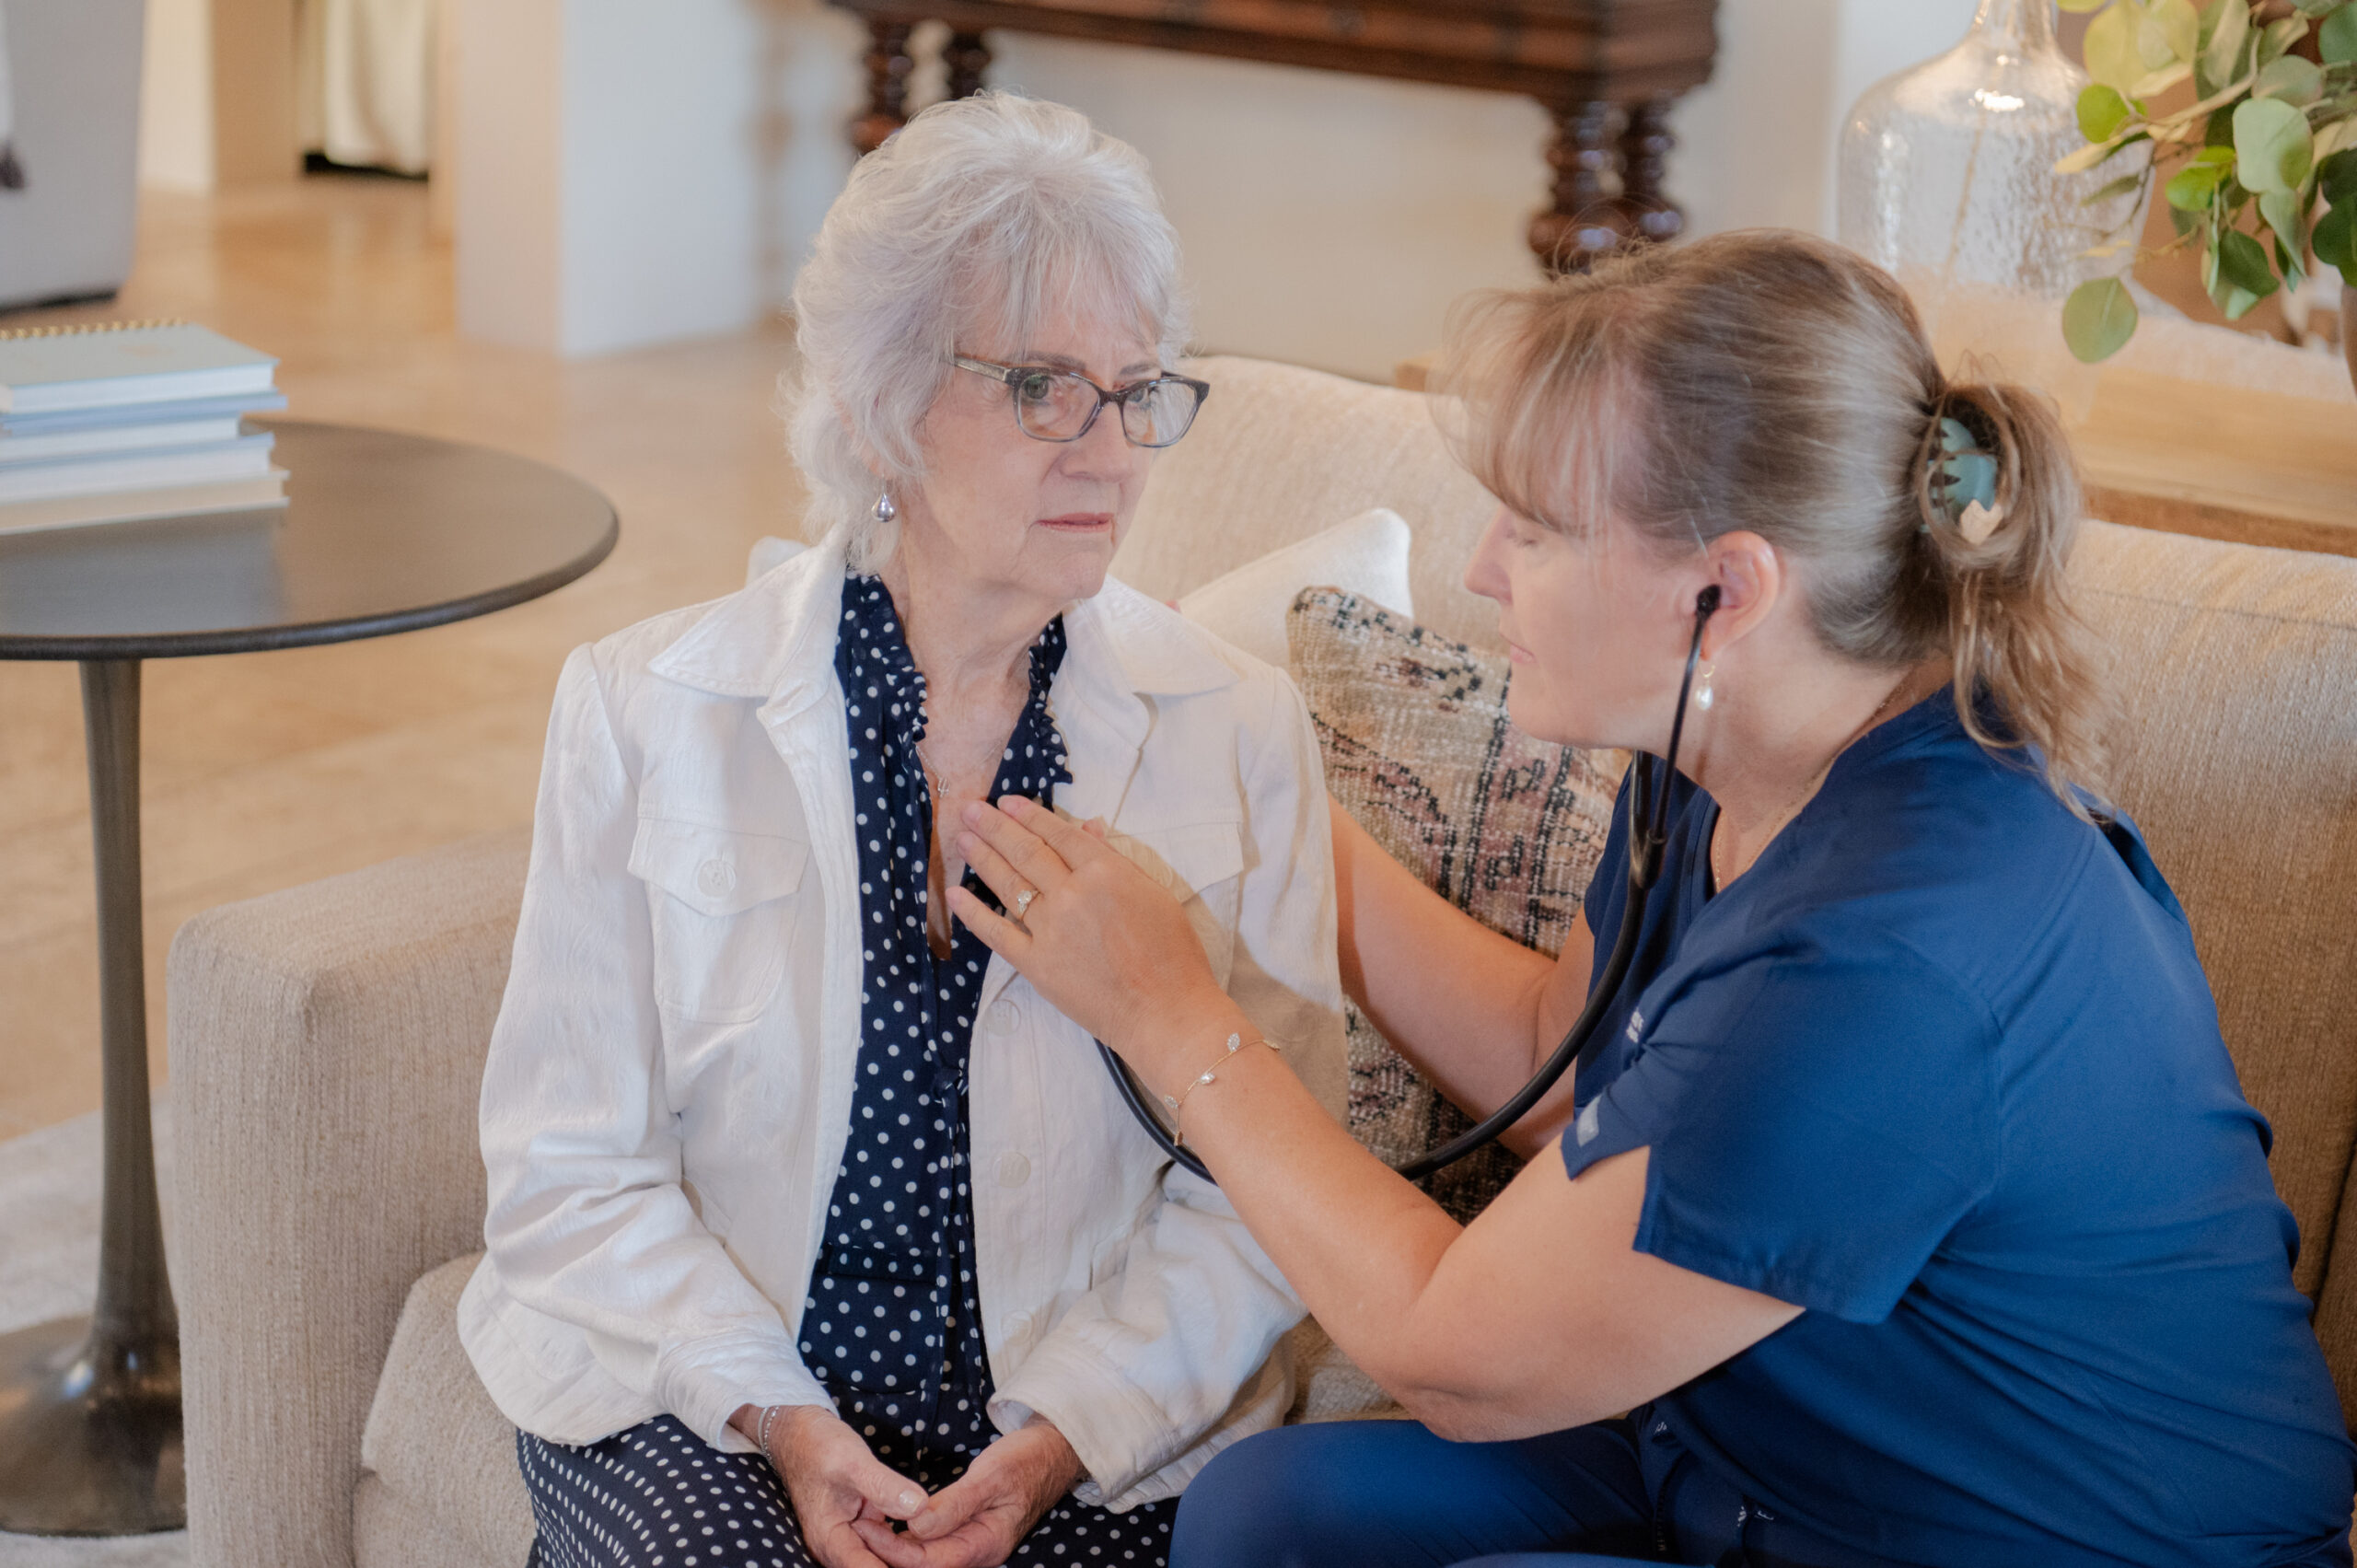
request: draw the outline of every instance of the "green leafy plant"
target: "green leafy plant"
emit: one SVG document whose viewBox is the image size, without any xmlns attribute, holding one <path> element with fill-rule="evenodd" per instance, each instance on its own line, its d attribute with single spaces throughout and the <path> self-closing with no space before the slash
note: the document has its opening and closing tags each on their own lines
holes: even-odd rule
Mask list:
<svg viewBox="0 0 2357 1568">
<path fill-rule="evenodd" d="M 2357 0 L 2216 0 L 2198 10 L 2192 0 L 2059 0 L 2064 11 L 2097 11 L 2084 36 L 2084 60 L 2092 80 L 2077 102 L 2078 127 L 2090 144 L 2055 165 L 2066 176 L 2101 168 L 2140 147 L 2150 149 L 2140 168 L 2109 180 L 2084 200 L 2090 205 L 2137 192 L 2128 227 L 2140 221 L 2151 188 L 2158 181 L 2177 236 L 2160 253 L 2199 245 L 2203 285 L 2228 319 L 2238 319 L 2279 287 L 2298 285 L 2313 254 L 2357 283 Z M 2138 312 L 2122 277 L 2083 283 L 2066 301 L 2061 325 L 2071 351 L 2084 362 L 2103 360 L 2124 345 L 2135 331 Z M 2152 101 L 2189 80 L 2195 102 L 2169 113 L 2155 113 Z M 2090 255 L 2136 254 L 2136 237 L 2116 233 Z M 2312 36 L 2321 64 L 2294 50 Z"/>
</svg>

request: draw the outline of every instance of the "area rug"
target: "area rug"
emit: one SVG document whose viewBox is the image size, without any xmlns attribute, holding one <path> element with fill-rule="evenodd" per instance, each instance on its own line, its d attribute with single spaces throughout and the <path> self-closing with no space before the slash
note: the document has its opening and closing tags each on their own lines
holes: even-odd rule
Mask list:
<svg viewBox="0 0 2357 1568">
<path fill-rule="evenodd" d="M 101 1159 L 100 1124 L 96 1112 L 0 1144 L 0 1332 L 90 1311 L 97 1266 Z M 185 1531 L 112 1539 L 44 1538 L 0 1532 L 0 1568 L 184 1568 L 189 1556 Z M 168 1105 L 156 1108 L 156 1142 L 168 1239 L 171 1234 L 171 1122 Z"/>
</svg>

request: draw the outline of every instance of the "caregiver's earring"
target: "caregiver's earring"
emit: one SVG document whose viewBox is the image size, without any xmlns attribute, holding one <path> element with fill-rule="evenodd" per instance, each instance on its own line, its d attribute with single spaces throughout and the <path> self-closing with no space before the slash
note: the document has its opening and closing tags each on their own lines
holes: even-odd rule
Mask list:
<svg viewBox="0 0 2357 1568">
<path fill-rule="evenodd" d="M 1715 699 L 1713 682 L 1716 668 L 1713 663 L 1705 662 L 1701 667 L 1692 696 L 1693 704 L 1699 709 L 1707 711 L 1713 708 Z"/>
<path fill-rule="evenodd" d="M 897 507 L 888 492 L 880 492 L 873 510 L 874 521 L 878 524 L 888 524 L 895 520 L 899 515 Z"/>
</svg>

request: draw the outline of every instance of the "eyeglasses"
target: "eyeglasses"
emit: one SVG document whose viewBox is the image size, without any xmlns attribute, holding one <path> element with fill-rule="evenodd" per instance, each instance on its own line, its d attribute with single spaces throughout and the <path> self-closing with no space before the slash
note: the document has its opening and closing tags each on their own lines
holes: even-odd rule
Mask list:
<svg viewBox="0 0 2357 1568">
<path fill-rule="evenodd" d="M 1059 443 L 1076 442 L 1088 432 L 1106 405 L 1118 405 L 1124 436 L 1133 445 L 1152 448 L 1168 447 L 1185 436 L 1211 389 L 1205 382 L 1167 374 L 1109 391 L 1077 372 L 1034 366 L 1011 366 L 953 355 L 954 366 L 998 380 L 1011 390 L 1017 426 L 1032 438 Z"/>
</svg>

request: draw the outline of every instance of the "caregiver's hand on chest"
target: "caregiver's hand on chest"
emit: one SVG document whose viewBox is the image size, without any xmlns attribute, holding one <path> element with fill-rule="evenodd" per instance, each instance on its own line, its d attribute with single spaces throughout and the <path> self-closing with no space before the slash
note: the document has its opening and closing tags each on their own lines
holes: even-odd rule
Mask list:
<svg viewBox="0 0 2357 1568">
<path fill-rule="evenodd" d="M 1166 889 L 1102 840 L 1099 830 L 1085 830 L 1028 799 L 1006 796 L 996 807 L 975 803 L 966 808 L 958 850 L 1009 911 L 1023 910 L 1021 922 L 992 912 L 982 901 L 960 889 L 950 893 L 952 912 L 1023 974 L 1050 1003 L 1129 1060 L 1150 1083 L 1162 1086 L 1168 1074 L 1134 1052 L 1153 1050 L 1146 1020 L 1232 1008 L 1183 910 Z"/>
</svg>

